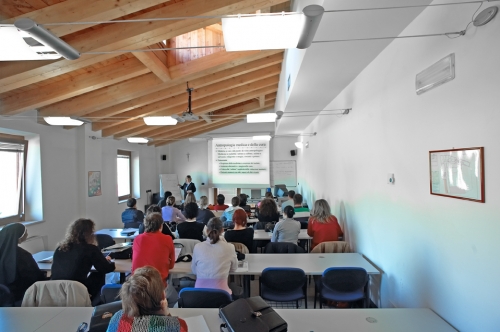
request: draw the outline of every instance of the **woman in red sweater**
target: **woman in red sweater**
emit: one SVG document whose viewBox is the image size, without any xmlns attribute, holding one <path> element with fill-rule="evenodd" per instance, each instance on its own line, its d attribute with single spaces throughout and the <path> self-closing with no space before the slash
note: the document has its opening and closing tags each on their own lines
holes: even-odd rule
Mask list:
<svg viewBox="0 0 500 332">
<path fill-rule="evenodd" d="M 144 222 L 145 233 L 138 235 L 134 240 L 133 246 L 132 267 L 132 272 L 139 268 L 146 266 L 151 266 L 155 268 L 159 271 L 165 286 L 166 286 L 166 280 L 169 274 L 169 270 L 173 268 L 175 263 L 175 252 L 172 238 L 169 236 L 162 233 L 161 229 L 163 225 L 163 219 L 161 214 L 157 213 L 152 213 L 147 216 Z"/>
<path fill-rule="evenodd" d="M 308 222 L 307 234 L 312 237 L 311 250 L 320 243 L 330 241 L 338 241 L 339 236 L 343 236 L 343 232 L 336 217 L 331 214 L 329 205 L 327 201 L 323 199 L 320 199 L 315 202 L 312 214 Z"/>
</svg>

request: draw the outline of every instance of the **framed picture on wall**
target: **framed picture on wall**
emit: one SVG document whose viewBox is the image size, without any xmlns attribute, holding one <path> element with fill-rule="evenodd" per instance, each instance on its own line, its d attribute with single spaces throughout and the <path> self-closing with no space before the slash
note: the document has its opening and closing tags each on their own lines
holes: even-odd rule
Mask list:
<svg viewBox="0 0 500 332">
<path fill-rule="evenodd" d="M 101 196 L 102 192 L 101 191 L 101 172 L 99 171 L 89 171 L 88 174 L 88 196 L 91 197 L 97 196 Z"/>
<path fill-rule="evenodd" d="M 433 195 L 442 196 L 484 203 L 485 199 L 484 172 L 484 147 L 477 147 L 471 148 L 429 151 L 430 192 Z"/>
</svg>

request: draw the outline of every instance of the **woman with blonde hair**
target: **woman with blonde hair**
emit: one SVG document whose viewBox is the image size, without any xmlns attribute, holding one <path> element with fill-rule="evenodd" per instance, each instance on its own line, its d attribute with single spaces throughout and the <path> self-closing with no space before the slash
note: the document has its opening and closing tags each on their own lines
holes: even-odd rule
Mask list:
<svg viewBox="0 0 500 332">
<path fill-rule="evenodd" d="M 108 326 L 107 332 L 144 332 L 148 331 L 161 332 L 184 332 L 188 331 L 186 322 L 180 318 L 171 316 L 168 309 L 168 303 L 165 297 L 162 279 L 159 272 L 154 267 L 146 266 L 136 270 L 123 285 L 120 291 L 120 297 L 122 301 L 122 309 L 113 315 Z"/>
<path fill-rule="evenodd" d="M 72 280 L 80 282 L 86 286 L 90 295 L 92 301 L 99 297 L 100 291 L 105 282 L 105 274 L 115 271 L 115 265 L 109 256 L 105 258 L 97 246 L 97 242 L 94 234 L 95 228 L 95 224 L 92 220 L 83 218 L 75 221 L 69 225 L 64 239 L 59 244 L 53 255 L 53 262 L 51 270 L 51 280 Z M 90 273 L 92 265 L 96 271 Z"/>
<path fill-rule="evenodd" d="M 336 217 L 331 214 L 330 207 L 327 201 L 323 199 L 315 201 L 313 210 L 308 222 L 307 234 L 312 237 L 311 250 L 320 243 L 330 241 L 338 241 L 339 237 L 344 235 Z"/>
<path fill-rule="evenodd" d="M 210 219 L 215 217 L 215 216 L 212 211 L 211 212 L 208 208 L 209 205 L 207 196 L 202 196 L 200 197 L 199 208 L 198 213 L 196 221 L 205 225 L 206 225 Z"/>
</svg>

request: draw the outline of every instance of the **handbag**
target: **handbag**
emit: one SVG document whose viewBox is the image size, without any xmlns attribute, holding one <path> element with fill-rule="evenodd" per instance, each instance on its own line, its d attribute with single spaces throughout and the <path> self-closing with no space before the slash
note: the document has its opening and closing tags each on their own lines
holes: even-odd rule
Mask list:
<svg viewBox="0 0 500 332">
<path fill-rule="evenodd" d="M 106 332 L 110 321 L 113 315 L 117 312 L 122 309 L 122 302 L 120 301 L 113 302 L 97 306 L 94 309 L 90 322 L 89 332 Z"/>
<path fill-rule="evenodd" d="M 109 256 L 113 259 L 131 259 L 132 257 L 132 248 L 128 248 L 124 250 L 123 251 L 110 253 Z"/>
<path fill-rule="evenodd" d="M 243 299 L 239 299 L 219 309 L 219 316 L 224 322 L 220 327 L 220 331 L 224 332 L 224 328 L 231 332 L 278 332 L 287 331 L 287 322 L 280 316 L 259 296 Z"/>
</svg>

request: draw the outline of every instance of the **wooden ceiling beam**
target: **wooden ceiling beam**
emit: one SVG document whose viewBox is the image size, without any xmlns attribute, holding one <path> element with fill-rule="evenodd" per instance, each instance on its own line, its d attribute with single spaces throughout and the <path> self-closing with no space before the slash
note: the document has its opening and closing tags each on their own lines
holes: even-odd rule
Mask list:
<svg viewBox="0 0 500 332">
<path fill-rule="evenodd" d="M 111 64 L 102 68 L 90 70 L 84 74 L 73 77 L 42 86 L 27 93 L 19 93 L 0 100 L 0 114 L 5 115 L 14 115 L 25 111 L 39 108 L 51 104 L 104 87 L 146 74 L 151 71 L 135 58 L 131 58 Z"/>
<path fill-rule="evenodd" d="M 161 82 L 154 73 L 144 75 L 133 80 L 124 82 L 88 93 L 44 108 L 39 111 L 42 116 L 60 116 L 70 114 L 76 116 L 88 115 L 90 117 L 107 117 L 145 105 L 166 98 L 165 91 L 171 96 L 174 91 L 179 94 L 185 92 L 186 87 L 185 82 L 189 81 L 191 86 L 197 88 L 266 67 L 275 64 L 281 63 L 283 59 L 283 51 L 265 51 L 261 52 L 231 52 L 234 56 L 230 62 L 221 62 L 216 66 L 212 60 L 201 71 L 182 78 L 174 79 L 169 82 Z M 190 62 L 203 62 L 208 59 L 216 57 L 220 52 Z"/>
<path fill-rule="evenodd" d="M 171 79 L 170 75 L 169 70 L 166 63 L 163 63 L 153 51 L 147 52 L 134 52 L 133 54 L 139 61 L 143 63 L 143 65 L 150 69 L 150 71 L 154 74 L 164 82 L 169 82 Z"/>
<path fill-rule="evenodd" d="M 193 109 L 222 100 L 240 95 L 250 91 L 278 84 L 279 76 L 274 76 L 258 81 L 250 83 L 228 90 L 213 94 L 209 94 L 203 98 L 200 97 L 192 102 L 193 106 Z M 132 114 L 136 116 L 134 118 L 153 115 L 160 116 L 169 116 L 180 113 L 185 109 L 187 101 L 185 96 L 182 98 L 176 96 L 169 99 L 176 100 L 176 106 L 171 106 L 173 103 L 156 103 L 153 106 L 149 105 L 140 110 L 140 115 L 139 117 L 139 112 Z M 111 136 L 123 131 L 138 127 L 137 123 L 131 122 L 132 123 L 126 122 L 102 130 L 102 136 Z M 128 115 L 125 115 L 125 118 L 131 119 Z"/>
<path fill-rule="evenodd" d="M 213 112 L 223 108 L 243 102 L 249 100 L 253 99 L 258 96 L 264 93 L 275 93 L 277 89 L 277 85 L 274 85 L 246 93 L 235 97 L 229 98 L 213 103 L 200 107 L 193 109 L 195 114 L 202 116 L 210 112 Z M 145 126 L 136 127 L 132 129 L 122 132 L 113 136 L 117 139 L 139 135 L 147 137 L 153 137 L 164 132 L 165 127 L 149 126 Z M 179 123 L 178 126 L 184 125 L 186 123 Z"/>
<path fill-rule="evenodd" d="M 112 20 L 162 3 L 168 2 L 170 0 L 129 0 L 125 1 L 115 0 L 72 0 L 58 3 L 21 15 L 5 20 L 1 21 L 0 24 L 13 24 L 17 19 L 24 18 L 29 18 L 40 24 L 67 22 L 91 22 Z M 47 26 L 46 28 L 59 37 L 61 37 L 94 26 L 94 24 L 80 24 L 76 25 L 63 25 Z"/>
<path fill-rule="evenodd" d="M 81 52 L 115 51 L 119 50 L 140 49 L 161 41 L 216 23 L 221 19 L 214 18 L 212 19 L 191 19 L 183 20 L 140 22 L 132 24 L 126 23 L 109 24 L 97 29 L 91 29 L 80 34 L 64 37 L 65 41 Z M 60 60 L 52 62 L 38 61 L 25 66 L 10 66 L 8 62 L 0 64 L 0 93 L 12 90 L 79 69 L 116 56 L 116 54 L 101 54 L 99 55 L 82 55 L 78 60 Z M 136 16 L 135 19 L 144 19 L 161 17 L 192 16 L 200 16 L 217 15 L 253 12 L 261 7 L 282 3 L 287 0 L 186 0 Z"/>
<path fill-rule="evenodd" d="M 93 122 L 93 130 L 97 131 L 135 119 L 166 108 L 171 108 L 177 106 L 187 106 L 187 98 L 186 87 L 183 87 L 183 91 L 179 94 L 174 90 L 165 91 L 166 98 L 139 108 L 134 109 L 126 112 L 121 113 L 115 116 L 105 118 L 106 121 L 94 121 L 95 118 L 85 117 Z M 210 85 L 196 89 L 192 93 L 192 97 L 193 105 L 200 105 L 197 100 L 226 90 L 231 89 L 254 82 L 262 81 L 263 79 L 279 75 L 280 69 L 280 65 L 275 65 L 270 67 L 265 68 Z M 114 118 L 116 122 L 110 122 L 110 120 Z M 269 82 L 261 82 L 266 85 Z M 167 96 L 172 94 L 176 95 L 169 97 Z"/>
</svg>

